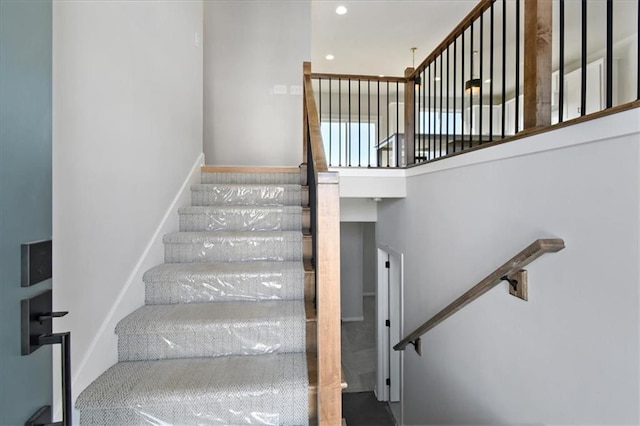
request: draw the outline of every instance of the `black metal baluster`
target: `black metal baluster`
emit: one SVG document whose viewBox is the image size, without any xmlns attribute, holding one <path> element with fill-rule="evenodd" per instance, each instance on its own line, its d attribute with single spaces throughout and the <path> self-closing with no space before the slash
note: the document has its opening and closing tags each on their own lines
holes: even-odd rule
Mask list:
<svg viewBox="0 0 640 426">
<path fill-rule="evenodd" d="M 453 125 L 453 152 L 456 153 L 456 134 L 457 128 L 456 124 L 457 112 L 457 101 L 456 97 L 457 91 L 457 41 L 458 37 L 455 37 L 453 44 L 453 112 L 454 116 Z"/>
<path fill-rule="evenodd" d="M 494 101 L 493 97 L 494 85 L 494 4 L 492 1 L 490 8 L 490 64 L 489 77 L 490 81 L 489 94 L 489 100 L 490 104 L 489 113 L 489 142 L 493 141 L 493 137 Z"/>
<path fill-rule="evenodd" d="M 506 27 L 507 23 L 506 16 L 506 10 L 507 4 L 506 0 L 503 0 L 502 27 L 502 106 L 501 110 L 502 114 L 501 119 L 501 138 L 504 139 L 506 130 L 506 65 L 507 61 L 506 54 Z"/>
<path fill-rule="evenodd" d="M 611 108 L 613 105 L 613 0 L 607 0 L 606 26 L 606 108 Z"/>
<path fill-rule="evenodd" d="M 386 97 L 387 119 L 387 140 L 386 145 L 387 163 L 387 167 L 390 167 L 390 152 L 389 154 L 390 146 L 390 136 L 389 119 L 390 121 L 389 112 L 389 81 L 387 81 L 386 84 Z"/>
<path fill-rule="evenodd" d="M 421 96 L 420 98 L 421 85 L 424 81 L 418 72 L 418 77 L 414 77 L 414 86 L 413 84 L 414 92 L 414 96 L 418 99 L 414 99 L 414 108 L 417 113 L 418 114 L 414 113 L 414 143 L 413 149 L 414 153 L 413 157 L 414 159 L 414 163 L 418 163 L 420 148 L 421 121 Z M 415 78 L 419 79 L 419 83 L 417 85 L 417 95 L 415 94 L 416 82 Z M 415 105 L 417 102 L 417 109 L 415 109 Z M 416 71 L 414 68 L 414 74 Z"/>
<path fill-rule="evenodd" d="M 361 125 L 361 81 L 362 80 L 358 79 L 358 167 L 361 167 L 361 146 L 362 142 L 361 131 L 362 126 Z"/>
<path fill-rule="evenodd" d="M 450 126 L 449 117 L 450 113 L 449 104 L 449 89 L 450 67 L 450 57 L 449 44 L 446 50 L 447 63 L 446 72 L 446 112 L 447 110 L 446 117 L 446 129 L 445 151 L 447 156 L 449 153 L 449 124 Z"/>
<path fill-rule="evenodd" d="M 380 105 L 380 79 L 377 82 L 377 108 L 376 112 L 378 117 L 377 128 L 376 152 L 376 166 L 379 167 L 381 166 L 381 155 L 379 150 L 380 138 L 380 126 L 381 122 Z"/>
<path fill-rule="evenodd" d="M 428 84 L 427 99 L 428 106 L 427 109 L 427 153 L 426 158 L 427 156 L 427 161 L 431 161 L 431 138 L 432 134 L 431 117 L 431 87 L 432 83 L 431 72 L 431 62 L 428 66 L 428 77 L 425 83 Z"/>
<path fill-rule="evenodd" d="M 462 119 L 461 138 L 461 150 L 464 150 L 465 142 L 464 122 L 465 110 L 464 106 L 465 94 L 465 40 L 465 30 L 463 30 L 461 36 L 461 90 L 461 107 Z"/>
<path fill-rule="evenodd" d="M 396 162 L 395 166 L 400 168 L 400 151 L 399 130 L 399 124 L 400 126 L 399 118 L 399 83 L 400 82 L 396 81 L 396 139 Z M 405 131 L 405 137 L 406 135 L 406 129 Z"/>
<path fill-rule="evenodd" d="M 473 86 L 470 84 L 469 91 L 469 148 L 473 147 L 473 120 L 474 116 L 473 111 Z M 473 78 L 474 62 L 474 40 L 473 25 L 474 21 L 472 21 L 470 25 L 470 76 L 469 78 L 471 82 Z"/>
<path fill-rule="evenodd" d="M 581 65 L 581 89 L 580 112 L 581 116 L 585 115 L 586 111 L 587 70 L 586 66 L 587 64 L 587 0 L 582 0 L 581 17 Z"/>
<path fill-rule="evenodd" d="M 469 86 L 469 148 L 473 147 L 473 86 Z M 473 45 L 473 20 L 470 26 L 471 31 L 469 35 L 469 50 L 470 54 L 469 65 L 469 81 L 473 81 L 473 68 L 474 64 Z"/>
<path fill-rule="evenodd" d="M 516 12 L 515 27 L 516 25 L 515 34 L 516 42 L 515 47 L 516 51 L 515 52 L 515 133 L 513 134 L 517 134 L 519 130 L 520 113 L 519 108 L 520 80 L 520 0 L 516 0 Z"/>
<path fill-rule="evenodd" d="M 426 161 L 427 157 L 425 154 L 425 146 L 427 142 L 425 139 L 427 132 L 426 128 L 427 126 L 427 117 L 423 115 L 422 120 L 422 135 L 420 138 L 420 146 L 422 147 L 421 152 L 422 161 Z M 423 67 L 422 72 L 422 86 L 420 90 L 422 98 L 422 109 L 424 110 L 426 106 L 427 98 L 426 100 L 427 90 L 427 69 Z"/>
<path fill-rule="evenodd" d="M 371 150 L 371 136 L 370 132 L 371 128 L 371 114 L 370 107 L 371 109 L 370 94 L 371 89 L 370 84 L 371 80 L 367 80 L 367 112 L 368 116 L 367 125 L 367 167 L 370 168 L 371 166 L 371 160 L 370 156 Z"/>
<path fill-rule="evenodd" d="M 564 0 L 559 0 L 559 64 L 558 87 L 558 121 L 559 123 L 563 122 L 564 102 L 564 90 L 565 46 L 565 4 Z"/>
<path fill-rule="evenodd" d="M 345 134 L 346 138 L 347 150 L 346 154 L 347 158 L 347 163 L 348 167 L 351 167 L 351 148 L 352 150 L 351 143 L 351 117 L 352 119 L 351 110 L 351 79 L 348 79 L 348 126 Z"/>
<path fill-rule="evenodd" d="M 322 91 L 321 86 L 322 88 L 321 82 L 322 84 L 322 79 L 320 78 L 318 78 L 318 97 L 319 107 L 318 105 L 319 122 L 322 123 Z"/>
<path fill-rule="evenodd" d="M 338 120 L 339 127 L 338 125 L 339 147 L 339 166 L 342 166 L 342 125 L 341 118 L 342 120 L 341 89 L 341 81 L 342 81 L 339 77 L 338 81 L 339 85 L 338 96 L 339 103 Z"/>
<path fill-rule="evenodd" d="M 484 92 L 483 65 L 484 53 L 483 49 L 484 31 L 484 11 L 480 16 L 479 49 L 479 58 L 478 56 L 479 64 L 479 98 L 478 96 L 479 104 L 479 144 L 483 144 L 483 100 Z"/>
<path fill-rule="evenodd" d="M 444 52 L 440 51 L 438 56 L 440 59 L 440 74 L 439 72 L 440 79 L 439 96 L 440 100 L 439 105 L 439 112 L 438 110 L 439 118 L 439 157 L 443 156 L 442 155 L 443 141 L 443 124 L 442 126 L 443 120 L 443 86 L 444 82 L 443 69 Z"/>
<path fill-rule="evenodd" d="M 330 77 L 328 81 L 329 89 L 329 144 L 329 164 L 332 165 L 332 138 L 333 129 L 332 122 L 333 124 L 332 109 L 332 80 Z"/>
</svg>

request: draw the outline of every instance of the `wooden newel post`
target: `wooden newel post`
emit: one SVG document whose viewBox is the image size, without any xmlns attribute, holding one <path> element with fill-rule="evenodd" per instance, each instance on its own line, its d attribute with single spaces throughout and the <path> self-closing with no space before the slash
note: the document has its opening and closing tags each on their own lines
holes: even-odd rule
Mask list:
<svg viewBox="0 0 640 426">
<path fill-rule="evenodd" d="M 415 119 L 415 87 L 416 83 L 412 77 L 415 68 L 409 67 L 404 70 L 405 71 L 404 75 L 407 80 L 405 81 L 404 94 L 404 151 L 405 165 L 409 165 L 415 163 L 415 147 L 414 143 L 415 139 L 415 129 L 414 125 Z"/>
<path fill-rule="evenodd" d="M 551 100 L 552 54 L 552 0 L 525 0 L 524 23 L 524 91 L 523 119 L 524 129 L 547 126 L 551 125 Z"/>
</svg>

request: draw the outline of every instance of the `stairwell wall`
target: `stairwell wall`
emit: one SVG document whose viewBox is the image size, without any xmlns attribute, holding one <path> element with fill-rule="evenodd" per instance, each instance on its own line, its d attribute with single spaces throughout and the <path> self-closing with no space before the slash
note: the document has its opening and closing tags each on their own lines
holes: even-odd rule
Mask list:
<svg viewBox="0 0 640 426">
<path fill-rule="evenodd" d="M 163 262 L 162 233 L 178 229 L 176 206 L 189 201 L 179 198 L 202 159 L 202 135 L 203 63 L 202 47 L 203 1 L 123 2 L 81 2 L 60 0 L 53 3 L 53 173 L 54 309 L 70 311 L 69 316 L 55 321 L 56 330 L 70 330 L 72 334 L 72 374 L 74 397 L 99 374 L 116 362 L 116 339 L 112 328 L 120 318 L 144 303 L 144 286 L 140 278 L 145 268 Z M 173 216 L 167 215 L 173 207 Z"/>
<path fill-rule="evenodd" d="M 260 1 L 240 1 L 218 0 L 205 2 L 204 73 L 204 148 L 208 164 L 217 165 L 273 165 L 298 166 L 302 159 L 302 62 L 310 60 L 311 42 L 311 0 L 291 1 L 282 0 Z M 278 85 L 287 92 L 279 95 L 273 88 Z M 298 94 L 291 93 L 292 86 L 301 90 Z"/>
<path fill-rule="evenodd" d="M 529 266 L 529 302 L 510 297 L 505 282 L 422 336 L 422 358 L 409 346 L 403 354 L 404 364 L 402 400 L 405 424 L 640 424 L 639 318 L 640 142 L 640 115 L 637 109 L 407 170 L 407 199 L 381 201 L 378 211 L 377 240 L 405 252 L 404 309 L 404 331 L 413 330 L 537 238 L 564 238 L 567 247 L 558 253 L 545 255 Z"/>
</svg>

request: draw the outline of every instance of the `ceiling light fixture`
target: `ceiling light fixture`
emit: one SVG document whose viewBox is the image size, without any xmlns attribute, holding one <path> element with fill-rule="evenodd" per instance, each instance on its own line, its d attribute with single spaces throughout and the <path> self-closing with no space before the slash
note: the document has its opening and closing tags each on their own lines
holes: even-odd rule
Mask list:
<svg viewBox="0 0 640 426">
<path fill-rule="evenodd" d="M 415 53 L 417 49 L 417 47 L 411 47 L 410 50 L 412 54 L 412 67 L 415 71 Z M 414 82 L 416 90 L 420 87 L 421 83 L 421 78 L 419 75 L 414 78 Z"/>
<path fill-rule="evenodd" d="M 333 57 L 335 56 L 331 54 L 327 54 L 325 58 L 327 60 L 334 60 L 335 57 Z"/>
<path fill-rule="evenodd" d="M 482 80 L 473 76 L 475 73 L 473 69 L 473 64 L 477 62 L 477 57 L 478 51 L 474 50 L 472 60 L 472 78 L 465 82 L 465 93 L 474 95 L 479 94 L 482 84 Z"/>
<path fill-rule="evenodd" d="M 347 13 L 347 8 L 345 6 L 341 5 L 337 7 L 335 11 L 337 15 L 343 15 Z"/>
</svg>

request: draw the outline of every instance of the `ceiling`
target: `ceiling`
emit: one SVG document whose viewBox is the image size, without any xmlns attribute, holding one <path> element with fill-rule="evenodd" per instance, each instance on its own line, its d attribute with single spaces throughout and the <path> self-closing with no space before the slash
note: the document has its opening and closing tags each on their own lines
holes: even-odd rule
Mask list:
<svg viewBox="0 0 640 426">
<path fill-rule="evenodd" d="M 312 0 L 312 68 L 314 72 L 340 73 L 397 76 L 403 76 L 405 68 L 412 66 L 412 58 L 411 47 L 416 47 L 415 64 L 417 65 L 430 53 L 477 4 L 478 0 L 355 0 L 348 1 L 331 0 Z M 335 11 L 338 5 L 345 5 L 349 11 L 344 15 L 337 15 Z M 327 54 L 335 55 L 335 59 L 331 61 L 324 59 Z"/>
</svg>

